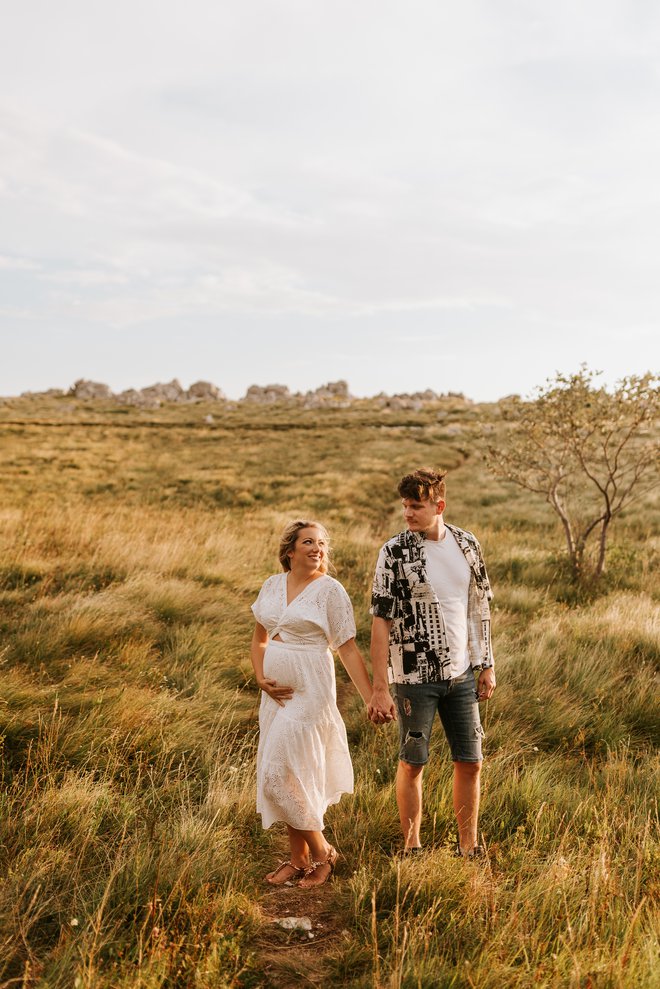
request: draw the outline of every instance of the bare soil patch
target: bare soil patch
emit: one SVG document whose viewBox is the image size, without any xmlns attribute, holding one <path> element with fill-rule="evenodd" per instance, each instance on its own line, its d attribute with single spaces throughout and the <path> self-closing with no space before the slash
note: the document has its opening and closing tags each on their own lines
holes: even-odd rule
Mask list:
<svg viewBox="0 0 660 989">
<path fill-rule="evenodd" d="M 329 882 L 316 889 L 300 889 L 294 884 L 271 887 L 264 883 L 265 889 L 261 907 L 266 925 L 260 934 L 256 945 L 262 969 L 269 981 L 265 984 L 287 989 L 302 985 L 321 986 L 325 984 L 325 962 L 328 955 L 335 950 L 345 936 L 343 932 L 349 927 L 350 921 L 341 911 L 337 885 L 345 879 L 346 865 L 340 857 L 338 871 Z M 312 931 L 282 929 L 275 921 L 286 917 L 310 918 Z"/>
</svg>

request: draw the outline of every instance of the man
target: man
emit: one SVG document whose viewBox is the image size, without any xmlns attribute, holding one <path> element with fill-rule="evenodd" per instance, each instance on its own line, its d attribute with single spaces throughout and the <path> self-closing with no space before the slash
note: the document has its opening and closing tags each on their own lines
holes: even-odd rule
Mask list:
<svg viewBox="0 0 660 989">
<path fill-rule="evenodd" d="M 398 716 L 400 744 L 396 786 L 397 801 L 406 851 L 419 850 L 422 809 L 422 773 L 429 756 L 429 743 L 436 710 L 440 716 L 454 762 L 453 803 L 459 834 L 457 853 L 470 858 L 482 853 L 477 836 L 483 734 L 477 701 L 490 699 L 496 686 L 491 642 L 489 601 L 492 595 L 479 543 L 471 533 L 444 522 L 443 514 L 446 504 L 445 474 L 423 467 L 404 477 L 398 486 L 407 530 L 389 540 L 380 551 L 374 579 L 371 612 L 373 616 L 371 649 L 374 691 L 370 707 L 374 722 L 390 721 Z M 392 685 L 395 705 L 389 695 L 388 680 Z M 479 671 L 476 691 L 473 671 Z"/>
</svg>

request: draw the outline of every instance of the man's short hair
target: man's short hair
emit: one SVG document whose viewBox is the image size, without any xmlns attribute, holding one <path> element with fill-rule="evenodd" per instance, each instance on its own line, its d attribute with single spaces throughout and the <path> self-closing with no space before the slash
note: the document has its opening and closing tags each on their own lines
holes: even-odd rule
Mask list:
<svg viewBox="0 0 660 989">
<path fill-rule="evenodd" d="M 430 500 L 436 503 L 446 498 L 446 486 L 445 481 L 446 471 L 439 471 L 426 467 L 422 467 L 403 477 L 398 486 L 398 493 L 403 498 L 419 501 Z"/>
</svg>

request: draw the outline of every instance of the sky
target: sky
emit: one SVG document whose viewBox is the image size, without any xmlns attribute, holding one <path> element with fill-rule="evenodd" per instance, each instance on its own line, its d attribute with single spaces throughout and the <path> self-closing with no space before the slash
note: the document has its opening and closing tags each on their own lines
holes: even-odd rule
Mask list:
<svg viewBox="0 0 660 989">
<path fill-rule="evenodd" d="M 237 399 L 252 384 L 280 383 L 302 391 L 342 378 L 357 396 L 423 390 L 458 391 L 479 402 L 528 393 L 558 372 L 571 373 L 584 361 L 610 382 L 660 366 L 660 6 L 652 0 L 461 0 L 186 0 L 23 0 L 6 8 L 0 40 L 0 396 L 69 385 L 82 377 L 107 383 L 116 391 L 179 378 L 184 386 L 203 378 Z"/>
</svg>

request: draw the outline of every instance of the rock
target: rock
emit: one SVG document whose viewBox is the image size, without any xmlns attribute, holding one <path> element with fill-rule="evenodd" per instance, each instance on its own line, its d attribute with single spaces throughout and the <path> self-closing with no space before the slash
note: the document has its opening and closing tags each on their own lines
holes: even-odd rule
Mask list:
<svg viewBox="0 0 660 989">
<path fill-rule="evenodd" d="M 451 401 L 453 405 L 459 402 L 466 404 L 471 404 L 470 400 L 465 398 L 462 393 L 449 392 L 440 394 L 430 389 L 413 393 L 402 393 L 391 396 L 381 393 L 374 396 L 373 400 L 379 408 L 384 409 L 421 411 L 427 404 Z M 443 415 L 442 410 L 439 415 Z"/>
<path fill-rule="evenodd" d="M 161 403 L 157 398 L 146 396 L 140 391 L 133 389 L 129 389 L 122 392 L 116 396 L 116 401 L 120 404 L 133 406 L 143 408 L 159 408 Z"/>
<path fill-rule="evenodd" d="M 177 378 L 166 384 L 158 383 L 139 390 L 133 389 L 125 390 L 116 397 L 119 404 L 130 405 L 145 408 L 157 408 L 165 402 L 197 402 L 205 400 L 219 401 L 224 400 L 224 396 L 220 389 L 210 382 L 200 381 L 194 383 L 186 392 L 183 388 Z"/>
<path fill-rule="evenodd" d="M 177 378 L 165 383 L 157 383 L 139 390 L 128 389 L 115 396 L 106 384 L 79 378 L 67 392 L 55 388 L 40 392 L 25 392 L 20 396 L 61 397 L 67 396 L 83 399 L 115 399 L 119 405 L 130 405 L 142 408 L 157 408 L 164 403 L 193 403 L 207 401 L 226 403 L 224 409 L 237 409 L 237 402 L 229 402 L 221 389 L 211 382 L 202 380 L 195 381 L 186 391 Z M 339 379 L 322 385 L 316 389 L 292 394 L 288 387 L 280 384 L 251 385 L 240 402 L 262 405 L 286 404 L 290 408 L 311 409 L 326 408 L 341 409 L 348 408 L 357 400 L 351 395 L 347 380 Z M 457 405 L 472 405 L 472 401 L 459 392 L 438 393 L 429 388 L 422 391 L 389 395 L 382 392 L 372 397 L 372 403 L 383 412 L 401 410 L 420 411 L 430 403 L 440 404 L 439 417 Z"/>
<path fill-rule="evenodd" d="M 189 398 L 193 398 L 201 400 L 215 400 L 213 401 L 223 400 L 225 397 L 221 390 L 212 383 L 204 381 L 197 381 L 190 386 L 187 393 Z"/>
<path fill-rule="evenodd" d="M 339 400 L 325 396 L 312 392 L 302 397 L 302 404 L 304 408 L 312 408 L 331 407 L 337 409 L 350 407 L 352 401 L 348 400 Z"/>
<path fill-rule="evenodd" d="M 80 399 L 104 399 L 114 397 L 110 389 L 106 384 L 91 381 L 79 378 L 69 390 L 67 394 Z"/>
<path fill-rule="evenodd" d="M 172 379 L 171 382 L 164 384 L 158 383 L 154 385 L 141 389 L 141 394 L 148 399 L 156 399 L 159 403 L 166 402 L 177 402 L 185 400 L 185 392 L 178 379 Z"/>
<path fill-rule="evenodd" d="M 290 400 L 292 396 L 287 386 L 275 384 L 264 386 L 253 385 L 249 387 L 243 401 L 248 402 L 262 404 L 273 404 L 277 402 Z"/>
<path fill-rule="evenodd" d="M 284 929 L 289 930 L 306 931 L 308 932 L 312 930 L 312 922 L 310 918 L 306 916 L 300 917 L 292 917 L 274 918 L 274 922 Z"/>
<path fill-rule="evenodd" d="M 335 382 L 330 382 L 316 389 L 313 393 L 322 398 L 341 398 L 348 399 L 352 397 L 349 392 L 348 383 L 344 380 L 340 380 Z"/>
<path fill-rule="evenodd" d="M 380 409 L 421 411 L 428 402 L 436 402 L 438 398 L 437 394 L 430 389 L 423 392 L 417 392 L 412 394 L 404 393 L 389 396 L 383 393 L 374 396 L 374 400 Z"/>
<path fill-rule="evenodd" d="M 64 395 L 65 391 L 59 388 L 52 388 L 47 390 L 34 392 L 28 391 L 21 393 L 20 397 L 60 397 Z"/>
<path fill-rule="evenodd" d="M 205 416 L 203 421 L 207 424 L 211 424 L 215 421 L 213 415 L 209 414 Z"/>
<path fill-rule="evenodd" d="M 296 399 L 302 403 L 303 407 L 308 408 L 318 408 L 326 406 L 331 406 L 334 408 L 344 408 L 349 407 L 353 399 L 348 388 L 348 383 L 344 380 L 340 380 L 335 382 L 330 382 L 320 387 L 313 391 L 309 391 L 303 395 L 295 395 Z"/>
<path fill-rule="evenodd" d="M 394 410 L 413 410 L 418 411 L 423 408 L 423 403 L 421 400 L 413 398 L 407 395 L 395 395 L 386 399 L 384 407 Z"/>
</svg>

